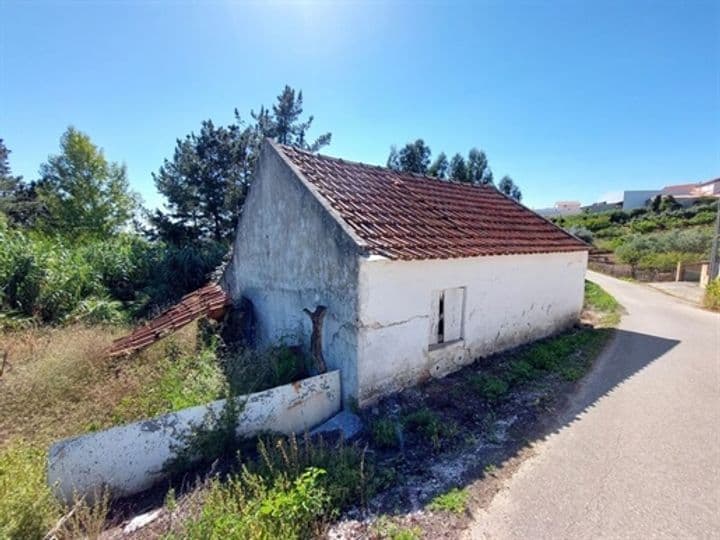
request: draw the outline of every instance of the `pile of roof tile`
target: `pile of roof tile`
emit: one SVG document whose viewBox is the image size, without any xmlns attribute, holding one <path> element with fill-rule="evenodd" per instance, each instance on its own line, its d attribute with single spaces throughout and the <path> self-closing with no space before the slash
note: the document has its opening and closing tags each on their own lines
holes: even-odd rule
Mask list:
<svg viewBox="0 0 720 540">
<path fill-rule="evenodd" d="M 106 354 L 111 357 L 128 355 L 138 351 L 150 345 L 202 316 L 214 319 L 220 319 L 231 302 L 230 296 L 217 284 L 209 284 L 186 295 L 175 305 L 136 329 L 130 334 L 114 341 Z"/>
</svg>

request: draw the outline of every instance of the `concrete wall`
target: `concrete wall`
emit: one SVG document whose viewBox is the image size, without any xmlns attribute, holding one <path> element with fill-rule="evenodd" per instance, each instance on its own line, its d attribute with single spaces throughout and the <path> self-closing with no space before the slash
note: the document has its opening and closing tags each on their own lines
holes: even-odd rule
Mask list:
<svg viewBox="0 0 720 540">
<path fill-rule="evenodd" d="M 314 309 L 319 304 L 328 306 L 323 331 L 323 351 L 329 369 L 341 369 L 343 391 L 347 397 L 356 393 L 356 334 L 354 324 L 357 318 L 357 281 L 359 248 L 347 231 L 342 228 L 291 167 L 269 143 L 265 143 L 259 161 L 256 178 L 252 186 L 238 226 L 231 261 L 223 277 L 226 287 L 236 300 L 244 295 L 252 301 L 256 310 L 259 347 L 283 341 L 302 344 L 308 350 L 312 324 L 302 308 Z"/>
<path fill-rule="evenodd" d="M 359 401 L 365 405 L 378 397 L 433 376 L 443 376 L 482 356 L 496 352 L 555 333 L 574 323 L 582 309 L 587 252 L 579 252 L 532 255 L 520 255 L 425 261 L 391 261 L 377 256 L 363 260 L 360 267 L 358 361 Z M 465 288 L 461 340 L 430 348 L 434 291 L 457 287 Z"/>
<path fill-rule="evenodd" d="M 647 201 L 662 193 L 660 190 L 633 190 L 631 191 L 624 191 L 623 198 L 622 209 L 626 211 L 638 208 L 643 208 L 647 205 Z"/>
<path fill-rule="evenodd" d="M 172 457 L 171 446 L 177 444 L 193 425 L 201 423 L 210 407 L 218 413 L 224 405 L 224 399 L 204 406 L 194 407 L 166 415 L 56 442 L 50 449 L 48 461 L 48 481 L 60 497 L 70 502 L 74 493 L 91 496 L 102 486 L 108 487 L 113 497 L 131 495 L 149 488 L 164 478 L 163 464 Z M 272 432 L 286 434 L 305 432 L 336 414 L 341 409 L 341 393 L 339 372 L 334 371 L 297 382 L 239 398 L 246 403 L 238 423 L 237 433 L 243 436 L 252 436 L 262 432 Z"/>
</svg>

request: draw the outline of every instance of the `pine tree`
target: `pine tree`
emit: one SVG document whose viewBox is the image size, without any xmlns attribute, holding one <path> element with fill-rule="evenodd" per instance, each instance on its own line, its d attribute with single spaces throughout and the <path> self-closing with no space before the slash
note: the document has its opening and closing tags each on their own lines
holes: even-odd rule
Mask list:
<svg viewBox="0 0 720 540">
<path fill-rule="evenodd" d="M 453 156 L 450 162 L 450 178 L 457 181 L 464 182 L 468 182 L 468 172 L 466 163 L 464 159 L 461 154 L 457 153 Z"/>
<path fill-rule="evenodd" d="M 421 138 L 415 141 L 407 144 L 399 151 L 392 145 L 386 166 L 392 169 L 404 172 L 408 172 L 422 174 L 427 174 L 430 163 L 431 150 Z"/>
<path fill-rule="evenodd" d="M 450 168 L 449 162 L 445 153 L 441 152 L 434 161 L 428 170 L 428 175 L 442 179 L 446 179 Z"/>
<path fill-rule="evenodd" d="M 493 181 L 492 173 L 489 167 L 487 158 L 484 152 L 473 147 L 468 153 L 467 166 L 467 173 L 468 181 L 474 184 L 491 184 Z"/>
<path fill-rule="evenodd" d="M 511 177 L 506 175 L 499 181 L 498 188 L 501 192 L 519 202 L 522 198 L 522 193 L 520 189 L 514 182 Z"/>
<path fill-rule="evenodd" d="M 313 152 L 330 143 L 331 134 L 327 132 L 308 144 L 307 135 L 313 121 L 312 115 L 303 122 L 303 95 L 286 85 L 271 109 L 261 106 L 258 112 L 251 111 L 252 122 L 246 123 L 235 108 L 235 123 L 228 126 L 215 126 L 210 120 L 204 121 L 198 134 L 192 133 L 177 141 L 173 159 L 165 160 L 158 173 L 153 175 L 157 189 L 166 197 L 168 212 L 156 211 L 149 219 L 156 229 L 152 234 L 172 243 L 183 243 L 206 239 L 225 242 L 232 237 L 239 212 L 251 183 L 256 161 L 264 138 L 272 138 L 282 144 L 299 147 Z"/>
</svg>

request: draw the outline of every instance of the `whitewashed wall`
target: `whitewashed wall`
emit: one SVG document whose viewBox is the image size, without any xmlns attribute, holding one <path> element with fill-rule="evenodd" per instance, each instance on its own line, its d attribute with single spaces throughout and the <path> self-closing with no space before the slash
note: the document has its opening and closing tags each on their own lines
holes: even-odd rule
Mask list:
<svg viewBox="0 0 720 540">
<path fill-rule="evenodd" d="M 391 261 L 379 256 L 361 260 L 359 285 L 358 374 L 359 402 L 364 404 L 407 385 L 413 384 L 432 376 L 443 376 L 482 356 L 501 351 L 554 333 L 576 322 L 582 308 L 587 251 L 565 253 L 501 256 L 429 261 Z M 434 292 L 455 287 L 465 287 L 461 341 L 430 349 Z"/>
<path fill-rule="evenodd" d="M 356 334 L 353 324 L 356 319 L 357 280 L 359 248 L 348 231 L 343 229 L 298 175 L 269 143 L 265 143 L 259 161 L 256 178 L 245 203 L 234 241 L 232 259 L 223 276 L 225 287 L 236 301 L 245 296 L 252 301 L 257 319 L 258 346 L 263 347 L 285 341 L 301 344 L 308 350 L 312 326 L 309 318 L 303 311 L 304 307 L 312 311 L 318 305 L 328 306 L 323 331 L 323 350 L 328 369 L 341 369 L 343 393 L 354 396 L 357 384 L 355 374 Z"/>
<path fill-rule="evenodd" d="M 171 447 L 178 444 L 193 424 L 198 425 L 211 407 L 216 413 L 222 410 L 225 399 L 206 405 L 194 407 L 166 415 L 56 442 L 50 449 L 48 461 L 48 481 L 59 497 L 71 503 L 74 494 L 93 496 L 100 488 L 107 487 L 113 497 L 132 495 L 149 488 L 164 478 L 163 464 L 173 456 Z M 320 424 L 341 410 L 341 393 L 339 371 L 334 371 L 239 398 L 245 405 L 238 422 L 237 433 L 241 436 L 252 436 L 265 431 L 283 434 L 302 433 Z"/>
</svg>

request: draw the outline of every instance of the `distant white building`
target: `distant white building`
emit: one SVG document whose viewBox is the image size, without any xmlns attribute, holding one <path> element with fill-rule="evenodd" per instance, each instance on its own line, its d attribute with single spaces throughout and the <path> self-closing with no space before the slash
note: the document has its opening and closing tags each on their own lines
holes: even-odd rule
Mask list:
<svg viewBox="0 0 720 540">
<path fill-rule="evenodd" d="M 662 193 L 661 190 L 628 190 L 623 192 L 623 199 L 622 208 L 626 211 L 646 207 L 651 199 Z"/>
<path fill-rule="evenodd" d="M 581 203 L 578 201 L 557 201 L 554 206 L 550 208 L 536 209 L 535 212 L 545 217 L 556 217 L 573 215 L 581 213 Z"/>
</svg>

